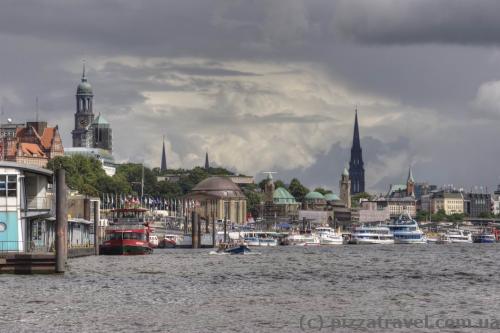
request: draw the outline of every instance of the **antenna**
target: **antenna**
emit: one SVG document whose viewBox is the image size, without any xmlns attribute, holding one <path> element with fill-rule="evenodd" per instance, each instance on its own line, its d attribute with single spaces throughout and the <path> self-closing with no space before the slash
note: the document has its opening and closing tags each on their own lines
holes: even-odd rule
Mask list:
<svg viewBox="0 0 500 333">
<path fill-rule="evenodd" d="M 278 172 L 269 171 L 265 171 L 267 172 L 263 172 L 261 173 L 266 174 L 269 176 L 266 178 L 270 179 L 274 179 L 272 177 L 272 174 L 276 174 Z"/>
<path fill-rule="evenodd" d="M 38 124 L 39 118 L 39 105 L 38 96 L 36 96 L 36 101 L 35 99 L 36 105 L 36 110 L 35 119 Z"/>
</svg>

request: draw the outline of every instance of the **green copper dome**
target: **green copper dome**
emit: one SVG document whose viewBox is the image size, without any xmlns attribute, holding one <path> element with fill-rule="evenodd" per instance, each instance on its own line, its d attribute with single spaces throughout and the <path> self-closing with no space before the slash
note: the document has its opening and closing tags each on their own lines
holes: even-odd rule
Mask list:
<svg viewBox="0 0 500 333">
<path fill-rule="evenodd" d="M 342 175 L 345 176 L 349 176 L 349 172 L 348 172 L 347 168 L 344 168 Z"/>
<path fill-rule="evenodd" d="M 333 193 L 329 193 L 324 196 L 324 198 L 328 201 L 338 201 L 340 200 L 339 196 Z"/>
<path fill-rule="evenodd" d="M 323 200 L 326 198 L 320 193 L 315 191 L 311 191 L 313 192 L 309 192 L 305 197 L 305 200 Z"/>
<path fill-rule="evenodd" d="M 82 74 L 81 83 L 78 85 L 77 90 L 77 95 L 91 95 L 93 94 L 92 87 L 87 81 L 86 75 L 85 72 L 85 63 L 83 66 L 83 70 Z"/>
<path fill-rule="evenodd" d="M 274 191 L 273 196 L 273 202 L 276 204 L 295 204 L 296 202 L 295 198 L 284 188 L 283 187 L 279 187 Z"/>
<path fill-rule="evenodd" d="M 99 115 L 95 118 L 93 122 L 94 124 L 103 125 L 109 125 L 109 123 L 99 112 Z"/>
</svg>

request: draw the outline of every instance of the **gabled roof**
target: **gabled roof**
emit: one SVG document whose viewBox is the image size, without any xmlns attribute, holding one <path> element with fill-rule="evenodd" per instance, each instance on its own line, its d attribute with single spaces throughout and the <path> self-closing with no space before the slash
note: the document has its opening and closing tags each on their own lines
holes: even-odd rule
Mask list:
<svg viewBox="0 0 500 333">
<path fill-rule="evenodd" d="M 46 157 L 45 153 L 40 149 L 39 145 L 31 143 L 20 143 L 19 146 L 23 154 L 23 155 L 33 157 Z"/>
<path fill-rule="evenodd" d="M 57 131 L 55 127 L 52 128 L 46 127 L 41 137 L 41 143 L 45 149 L 50 149 L 52 145 L 53 140 Z"/>
</svg>

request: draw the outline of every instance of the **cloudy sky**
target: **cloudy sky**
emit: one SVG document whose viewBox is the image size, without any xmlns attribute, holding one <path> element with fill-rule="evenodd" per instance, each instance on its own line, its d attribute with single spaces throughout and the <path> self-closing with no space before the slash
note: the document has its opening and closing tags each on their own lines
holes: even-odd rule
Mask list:
<svg viewBox="0 0 500 333">
<path fill-rule="evenodd" d="M 144 161 L 151 166 L 159 166 L 162 134 L 166 139 L 169 166 L 186 168 L 202 164 L 206 149 L 215 164 L 260 177 L 262 171 L 279 171 L 278 178 L 298 177 L 311 187 L 319 184 L 336 190 L 342 169 L 348 163 L 355 106 L 359 109 L 360 125 L 368 188 L 373 191 L 386 191 L 389 184 L 404 181 L 410 163 L 417 181 L 464 186 L 488 186 L 491 190 L 500 180 L 500 146 L 498 142 L 500 123 L 500 2 L 496 0 L 211 0 L 145 1 L 91 0 L 69 1 L 50 0 L 6 1 L 0 4 L 0 102 L 4 110 L 2 122 L 9 116 L 20 122 L 35 118 L 35 96 L 39 97 L 40 117 L 59 125 L 66 146 L 70 146 L 75 106 L 74 94 L 81 75 L 82 59 L 86 60 L 89 80 L 94 89 L 94 109 L 106 116 L 113 126 L 115 156 L 120 161 Z"/>
</svg>

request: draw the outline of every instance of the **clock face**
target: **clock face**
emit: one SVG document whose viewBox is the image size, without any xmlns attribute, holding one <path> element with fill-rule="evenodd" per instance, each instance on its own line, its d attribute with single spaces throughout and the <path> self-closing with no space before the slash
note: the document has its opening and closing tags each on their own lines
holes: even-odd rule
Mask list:
<svg viewBox="0 0 500 333">
<path fill-rule="evenodd" d="M 4 232 L 7 228 L 7 225 L 5 223 L 1 222 L 0 223 L 0 232 Z"/>
<path fill-rule="evenodd" d="M 87 124 L 88 124 L 86 119 L 81 119 L 80 121 L 80 125 L 83 127 L 87 126 Z"/>
</svg>

